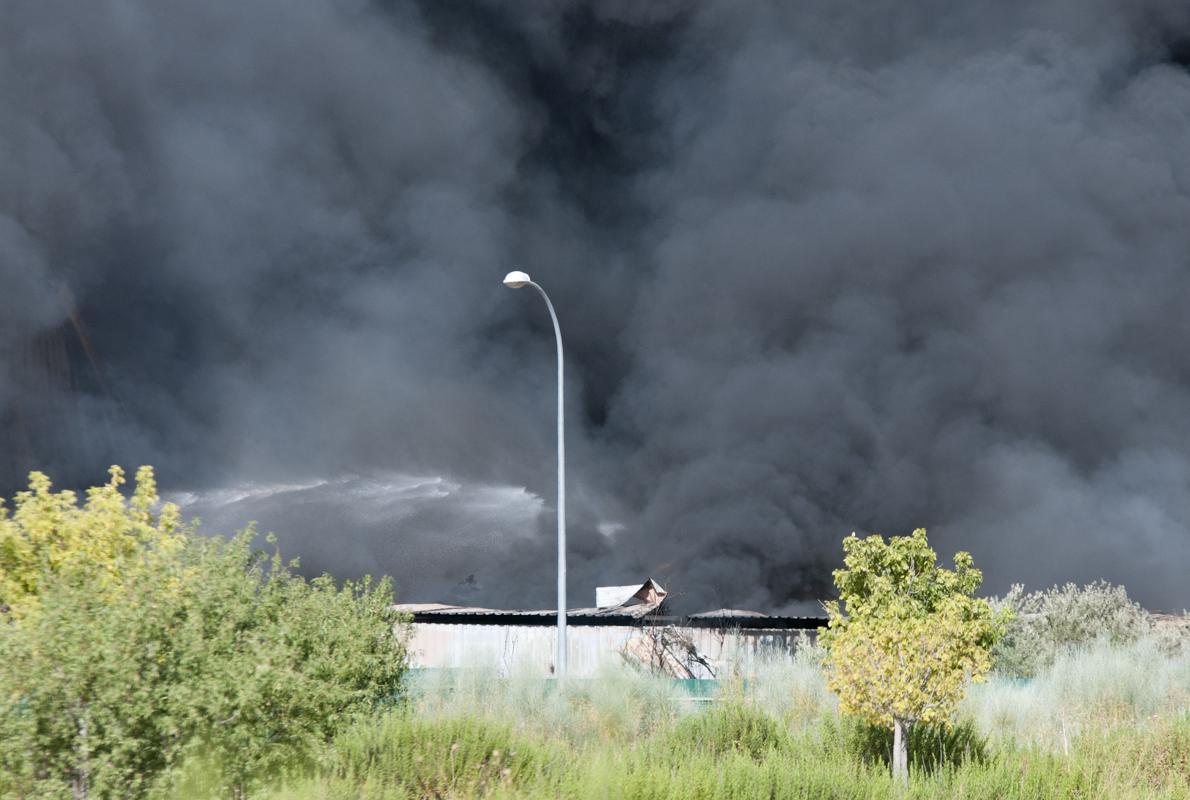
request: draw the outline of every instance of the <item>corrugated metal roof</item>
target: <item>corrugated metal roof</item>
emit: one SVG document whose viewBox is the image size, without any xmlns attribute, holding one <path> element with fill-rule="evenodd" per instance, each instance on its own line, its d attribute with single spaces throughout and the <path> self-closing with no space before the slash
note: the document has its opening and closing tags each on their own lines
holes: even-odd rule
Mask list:
<svg viewBox="0 0 1190 800">
<path fill-rule="evenodd" d="M 426 617 L 440 616 L 463 617 L 538 617 L 555 619 L 557 615 L 556 610 L 507 610 L 476 607 L 466 607 L 432 603 L 400 604 L 392 606 L 394 610 Z M 566 612 L 568 618 L 626 618 L 639 619 L 646 616 L 660 608 L 660 603 L 629 606 L 618 606 L 610 608 L 589 608 L 571 609 Z"/>
<path fill-rule="evenodd" d="M 691 619 L 731 618 L 747 617 L 752 618 L 766 618 L 770 616 L 760 612 L 745 610 L 721 608 L 723 609 L 719 609 L 690 615 Z"/>
</svg>

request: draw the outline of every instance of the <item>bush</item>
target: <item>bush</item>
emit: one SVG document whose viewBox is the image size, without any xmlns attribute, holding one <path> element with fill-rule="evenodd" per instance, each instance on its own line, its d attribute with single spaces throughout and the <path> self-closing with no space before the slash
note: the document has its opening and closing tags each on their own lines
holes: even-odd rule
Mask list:
<svg viewBox="0 0 1190 800">
<path fill-rule="evenodd" d="M 1124 588 L 1100 581 L 1081 587 L 1071 583 L 1044 591 L 1025 593 L 1021 585 L 1014 585 L 1006 596 L 993 602 L 1001 609 L 1010 609 L 1014 614 L 1002 638 L 992 650 L 993 668 L 1001 674 L 1014 677 L 1030 677 L 1052 664 L 1059 654 L 1099 641 L 1115 644 L 1131 643 L 1151 630 L 1149 615 L 1128 597 Z"/>
<path fill-rule="evenodd" d="M 768 714 L 739 702 L 729 702 L 684 719 L 669 733 L 668 742 L 670 752 L 717 757 L 730 753 L 738 753 L 758 760 L 788 744 L 789 736 L 784 727 Z"/>
<path fill-rule="evenodd" d="M 76 493 L 69 491 L 53 492 L 50 478 L 39 472 L 30 473 L 30 490 L 16 493 L 11 514 L 0 498 L 0 604 L 17 617 L 35 602 L 43 584 L 57 576 L 71 577 L 83 574 L 94 591 L 104 592 L 118 588 L 123 567 L 139 555 L 169 553 L 183 542 L 186 529 L 180 525 L 177 506 L 166 503 L 154 512 L 158 500 L 153 470 L 144 466 L 137 471 L 135 491 L 128 502 L 119 491 L 125 480 L 123 469 L 113 466 L 109 471 L 109 482 L 86 492 L 86 503 L 80 506 Z"/>
<path fill-rule="evenodd" d="M 20 615 L 0 624 L 0 775 L 0 796 L 137 797 L 170 782 L 185 759 L 201 755 L 219 768 L 218 782 L 240 794 L 278 767 L 301 762 L 360 711 L 372 708 L 396 693 L 404 668 L 403 639 L 395 634 L 388 582 L 348 584 L 339 590 L 328 576 L 306 582 L 279 559 L 251 551 L 251 530 L 228 541 L 191 536 L 164 552 L 151 540 L 122 555 L 113 569 L 46 571 L 37 579 L 37 599 Z M 75 524 L 87 525 L 85 513 Z"/>
<path fill-rule="evenodd" d="M 566 756 L 563 752 L 529 736 L 515 733 L 509 725 L 462 717 L 450 719 L 422 720 L 403 712 L 395 712 L 378 719 L 363 720 L 335 739 L 331 754 L 324 767 L 334 785 L 356 787 L 365 784 L 383 788 L 388 796 L 417 798 L 483 796 L 500 787 L 513 789 L 538 780 L 555 769 Z"/>
</svg>

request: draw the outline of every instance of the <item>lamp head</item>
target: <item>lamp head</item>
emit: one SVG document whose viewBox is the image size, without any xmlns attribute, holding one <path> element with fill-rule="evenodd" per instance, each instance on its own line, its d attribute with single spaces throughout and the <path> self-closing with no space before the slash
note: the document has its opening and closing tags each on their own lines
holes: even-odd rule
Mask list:
<svg viewBox="0 0 1190 800">
<path fill-rule="evenodd" d="M 507 274 L 503 281 L 504 285 L 514 289 L 521 288 L 531 282 L 530 276 L 522 271 L 512 271 Z"/>
</svg>

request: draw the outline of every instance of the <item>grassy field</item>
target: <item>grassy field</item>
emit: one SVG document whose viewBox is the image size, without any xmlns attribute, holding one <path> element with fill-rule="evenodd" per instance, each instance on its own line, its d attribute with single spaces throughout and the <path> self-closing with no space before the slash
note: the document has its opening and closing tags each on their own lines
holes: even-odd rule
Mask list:
<svg viewBox="0 0 1190 800">
<path fill-rule="evenodd" d="M 258 796 L 272 800 L 513 797 L 540 798 L 1102 798 L 1190 798 L 1190 658 L 1147 639 L 1125 646 L 1102 645 L 1067 654 L 1031 681 L 996 678 L 970 689 L 957 725 L 951 731 L 918 729 L 909 791 L 899 793 L 887 775 L 890 736 L 839 717 L 811 653 L 792 664 L 775 664 L 726 681 L 710 703 L 691 698 L 678 684 L 626 671 L 570 682 L 562 692 L 538 679 L 471 670 L 415 682 L 408 699 L 379 716 L 363 720 L 340 736 L 315 764 L 279 776 Z M 201 779 L 178 786 L 179 796 L 201 796 Z"/>
</svg>

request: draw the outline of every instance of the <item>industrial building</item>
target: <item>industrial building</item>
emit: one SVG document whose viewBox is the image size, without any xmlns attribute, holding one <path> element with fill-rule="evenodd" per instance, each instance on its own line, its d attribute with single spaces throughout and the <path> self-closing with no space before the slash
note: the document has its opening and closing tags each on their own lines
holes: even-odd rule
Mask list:
<svg viewBox="0 0 1190 800">
<path fill-rule="evenodd" d="M 759 660 L 791 658 L 798 643 L 826 624 L 825 617 L 772 616 L 752 611 L 723 609 L 685 616 L 669 615 L 666 606 L 667 591 L 650 578 L 639 584 L 596 588 L 595 606 L 567 611 L 569 675 L 588 678 L 603 668 L 627 664 L 682 679 L 713 679 L 725 676 L 735 669 L 746 671 Z M 427 603 L 395 606 L 412 617 L 412 633 L 409 643 L 410 667 L 426 669 L 493 667 L 503 673 L 552 675 L 556 656 L 556 610 L 506 610 Z"/>
</svg>

